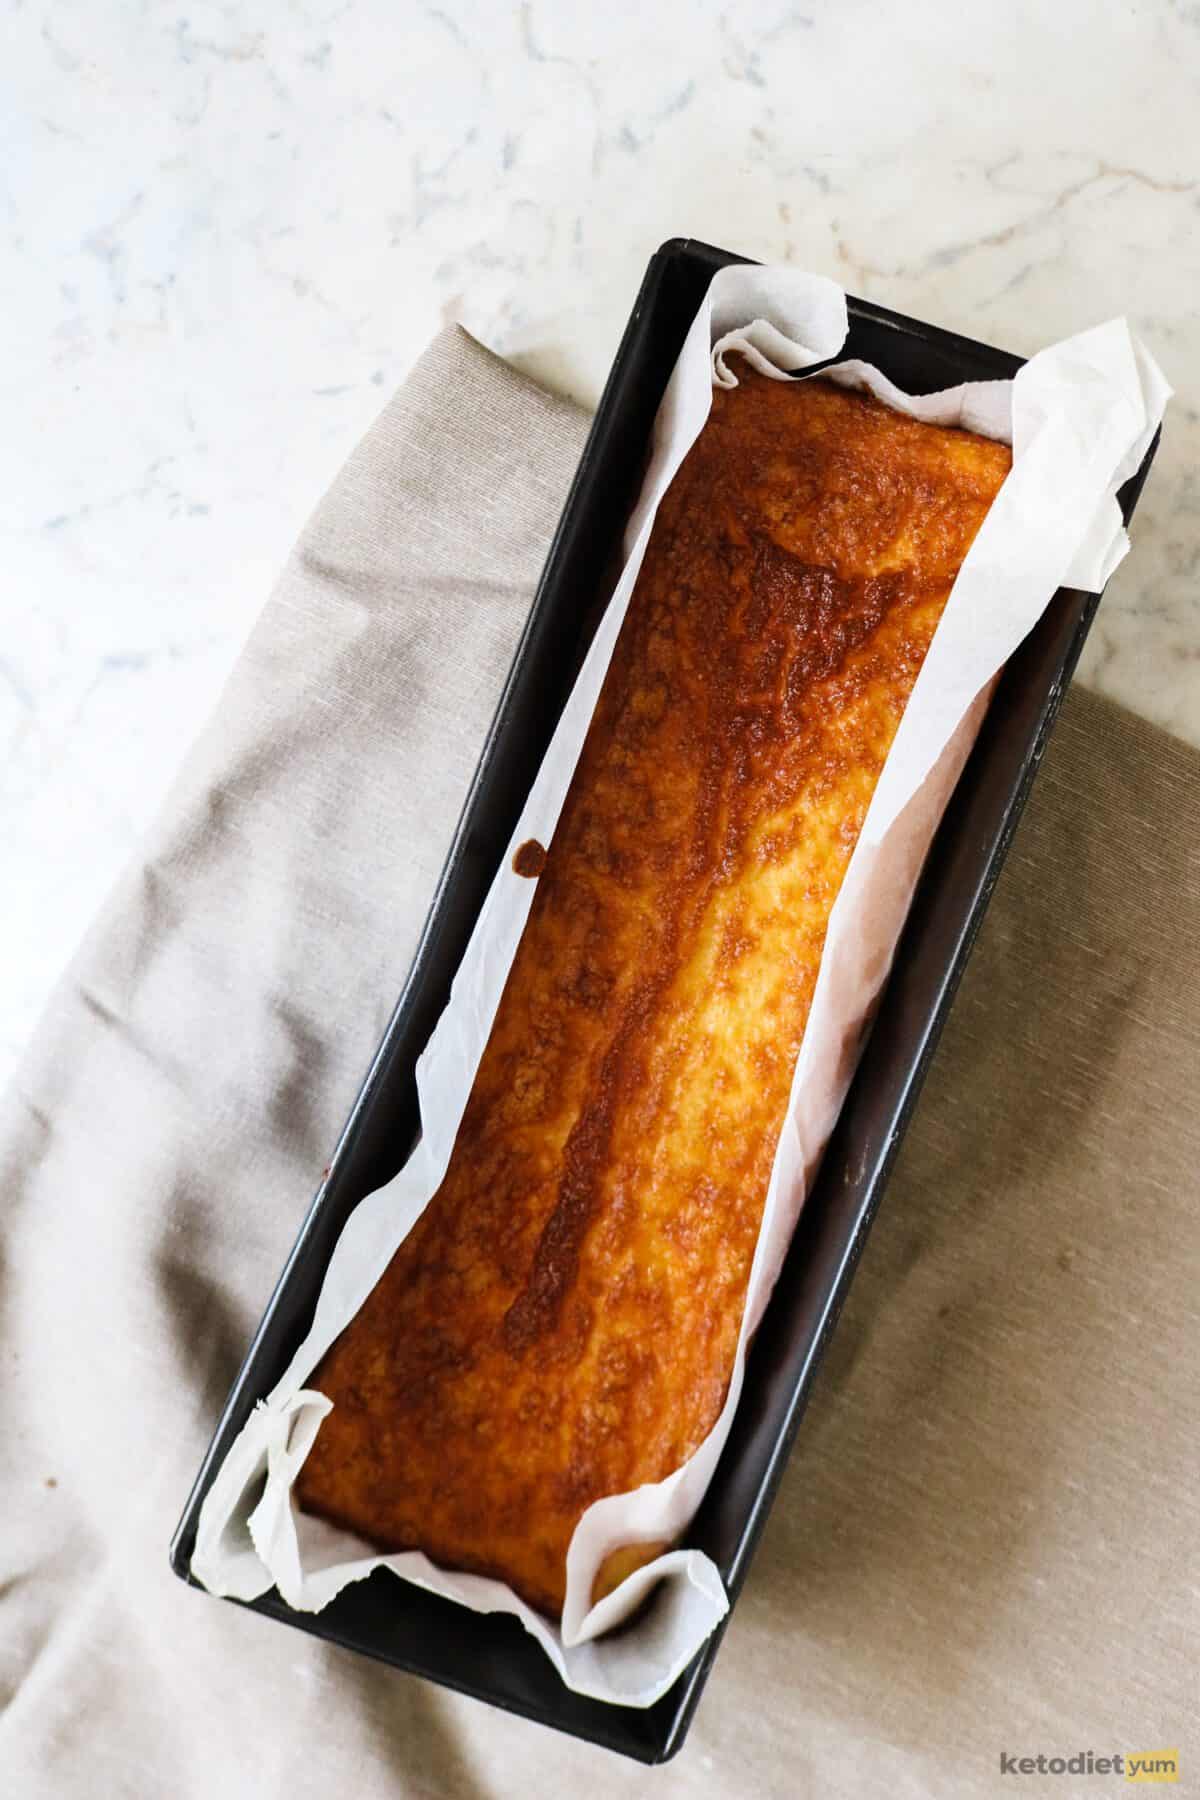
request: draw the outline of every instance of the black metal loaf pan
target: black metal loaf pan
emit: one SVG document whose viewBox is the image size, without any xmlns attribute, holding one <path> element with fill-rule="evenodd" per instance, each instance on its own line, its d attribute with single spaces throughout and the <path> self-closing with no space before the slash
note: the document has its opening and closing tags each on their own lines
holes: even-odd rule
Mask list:
<svg viewBox="0 0 1200 1800">
<path fill-rule="evenodd" d="M 453 975 L 619 566 L 622 532 L 638 489 L 654 415 L 693 316 L 716 269 L 739 258 L 691 240 L 674 240 L 653 256 L 609 377 L 402 996 L 221 1417 L 171 1547 L 172 1567 L 188 1580 L 200 1505 L 219 1464 L 256 1401 L 274 1386 L 307 1330 L 332 1247 L 355 1204 L 400 1168 L 416 1131 L 415 1063 L 448 996 Z M 1099 597 L 1061 589 L 1003 673 L 970 760 L 933 844 L 870 1039 L 749 1358 L 743 1397 L 711 1487 L 685 1539 L 713 1559 L 735 1603 L 792 1445 L 824 1345 L 833 1326 Z M 533 1639 L 510 1616 L 476 1616 L 379 1570 L 315 1615 L 294 1613 L 273 1591 L 254 1603 L 256 1611 L 645 1762 L 664 1761 L 680 1749 L 720 1644 L 718 1629 L 666 1696 L 645 1711 L 608 1705 L 570 1693 Z M 840 356 L 867 359 L 909 392 L 931 392 L 967 380 L 1012 377 L 1023 359 L 851 298 L 849 338 Z M 1120 496 L 1129 519 L 1158 440 Z"/>
</svg>

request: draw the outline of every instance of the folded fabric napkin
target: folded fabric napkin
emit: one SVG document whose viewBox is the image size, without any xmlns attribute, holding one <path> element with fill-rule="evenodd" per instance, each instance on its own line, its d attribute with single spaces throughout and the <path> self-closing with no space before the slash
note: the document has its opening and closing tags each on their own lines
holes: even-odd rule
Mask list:
<svg viewBox="0 0 1200 1800">
<path fill-rule="evenodd" d="M 649 1776 L 635 1766 L 186 1590 L 168 1571 L 165 1548 L 225 1395 L 401 984 L 588 422 L 453 329 L 437 339 L 318 508 L 154 831 L 69 969 L 0 1117 L 4 1235 L 0 1295 L 5 1430 L 0 1431 L 0 1769 L 5 1793 L 71 1796 L 514 1796 L 591 1784 L 607 1796 L 641 1793 Z M 664 1795 L 974 1796 L 996 1793 L 1002 1757 L 1190 1749 L 1200 1634 L 1194 1446 L 1200 1421 L 1200 755 L 1110 704 L 1078 692 L 1069 700 L 961 991 L 772 1517 L 685 1752 L 652 1780 Z M 1041 1791 L 1038 1776 L 1011 1775 L 1002 1791 Z"/>
</svg>

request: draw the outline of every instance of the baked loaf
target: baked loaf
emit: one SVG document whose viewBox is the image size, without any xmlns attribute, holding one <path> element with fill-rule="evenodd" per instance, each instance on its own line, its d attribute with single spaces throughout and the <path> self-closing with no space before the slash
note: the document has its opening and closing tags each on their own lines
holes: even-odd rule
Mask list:
<svg viewBox="0 0 1200 1800">
<path fill-rule="evenodd" d="M 300 1504 L 387 1550 L 419 1549 L 441 1565 L 497 1576 L 547 1615 L 562 1611 L 567 1543 L 591 1501 L 664 1478 L 697 1448 L 719 1415 L 729 1381 L 765 1195 L 832 906 L 907 700 L 964 555 L 1012 461 L 1007 448 L 965 432 L 916 424 L 868 397 L 819 380 L 772 382 L 739 363 L 739 387 L 714 391 L 711 416 L 665 498 L 548 857 L 524 850 L 537 891 L 443 1183 L 365 1304 L 311 1378 L 334 1402 L 296 1484 Z M 640 1545 L 608 1559 L 594 1598 L 662 1547 Z"/>
</svg>

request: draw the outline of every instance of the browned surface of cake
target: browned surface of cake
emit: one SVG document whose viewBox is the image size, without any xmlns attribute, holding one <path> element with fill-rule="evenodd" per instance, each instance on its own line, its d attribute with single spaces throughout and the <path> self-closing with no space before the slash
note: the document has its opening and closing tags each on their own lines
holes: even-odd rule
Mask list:
<svg viewBox="0 0 1200 1800">
<path fill-rule="evenodd" d="M 1011 462 L 1008 449 L 967 433 L 912 423 L 869 398 L 820 381 L 770 382 L 738 364 L 739 388 L 714 391 L 711 417 L 664 501 L 442 1185 L 362 1309 L 311 1379 L 335 1402 L 296 1485 L 301 1504 L 387 1549 L 419 1548 L 442 1565 L 497 1575 L 547 1614 L 562 1610 L 567 1543 L 582 1512 L 596 1498 L 663 1478 L 695 1450 L 718 1416 L 729 1381 L 761 1212 L 830 913 L 885 758 L 960 563 Z M 636 1548 L 612 1560 L 600 1589 L 650 1554 Z"/>
</svg>

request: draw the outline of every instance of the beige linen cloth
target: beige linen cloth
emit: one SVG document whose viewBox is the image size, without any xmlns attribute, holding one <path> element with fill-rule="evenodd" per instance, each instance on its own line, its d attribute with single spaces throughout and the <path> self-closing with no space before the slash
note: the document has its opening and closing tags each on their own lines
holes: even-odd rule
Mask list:
<svg viewBox="0 0 1200 1800">
<path fill-rule="evenodd" d="M 0 1794 L 24 1800 L 205 1800 L 562 1795 L 951 1797 L 1046 1791 L 1047 1777 L 1000 1775 L 1000 1756 L 1180 1748 L 1183 1792 L 1197 1782 L 1200 1175 L 1200 756 L 1084 692 L 1071 696 L 996 896 L 756 1560 L 683 1755 L 654 1772 L 324 1645 L 182 1585 L 168 1572 L 167 1545 L 219 1409 L 398 991 L 588 423 L 454 330 L 438 339 L 318 507 L 159 823 L 66 975 L 2 1115 Z"/>
</svg>

